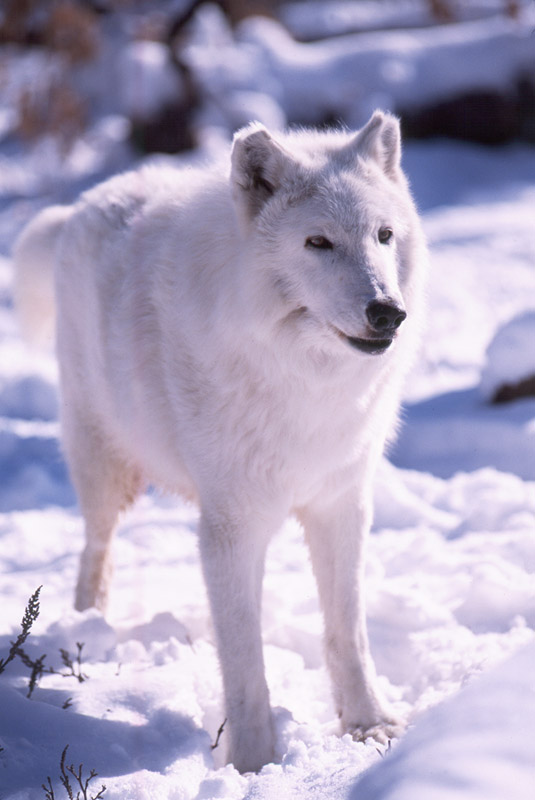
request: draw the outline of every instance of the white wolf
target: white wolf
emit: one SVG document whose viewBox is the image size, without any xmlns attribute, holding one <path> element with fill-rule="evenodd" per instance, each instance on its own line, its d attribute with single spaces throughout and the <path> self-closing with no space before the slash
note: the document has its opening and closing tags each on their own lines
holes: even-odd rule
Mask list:
<svg viewBox="0 0 535 800">
<path fill-rule="evenodd" d="M 223 677 L 232 761 L 240 771 L 257 770 L 275 757 L 275 739 L 262 653 L 261 588 L 266 547 L 287 516 L 293 512 L 304 526 L 325 620 L 325 647 L 342 731 L 358 736 L 391 737 L 401 728 L 378 691 L 367 639 L 363 595 L 363 551 L 372 513 L 371 488 L 375 468 L 397 414 L 401 387 L 416 341 L 427 254 L 419 222 L 400 164 L 400 134 L 397 119 L 377 111 L 360 133 L 298 131 L 273 135 L 256 123 L 235 135 L 230 164 L 185 171 L 151 167 L 117 177 L 84 194 L 74 206 L 45 209 L 23 232 L 15 251 L 22 318 L 34 327 L 43 315 L 42 270 L 54 270 L 64 447 L 86 525 L 87 540 L 79 572 L 75 606 L 105 608 L 111 571 L 110 543 L 118 515 L 149 482 L 197 499 L 201 509 L 199 541 Z"/>
</svg>

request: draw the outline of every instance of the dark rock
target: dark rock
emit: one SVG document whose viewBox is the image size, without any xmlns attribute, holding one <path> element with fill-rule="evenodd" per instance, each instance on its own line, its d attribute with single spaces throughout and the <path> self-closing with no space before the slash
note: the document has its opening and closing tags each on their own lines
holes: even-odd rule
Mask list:
<svg viewBox="0 0 535 800">
<path fill-rule="evenodd" d="M 491 402 L 495 404 L 507 403 L 522 398 L 531 397 L 535 397 L 535 374 L 515 383 L 506 383 L 501 385 L 495 392 L 492 398 Z"/>
<path fill-rule="evenodd" d="M 470 141 L 486 145 L 499 145 L 517 139 L 535 143 L 535 79 L 530 75 L 520 75 L 510 90 L 477 89 L 442 101 L 414 109 L 398 109 L 402 122 L 404 135 L 411 138 L 445 137 Z"/>
</svg>

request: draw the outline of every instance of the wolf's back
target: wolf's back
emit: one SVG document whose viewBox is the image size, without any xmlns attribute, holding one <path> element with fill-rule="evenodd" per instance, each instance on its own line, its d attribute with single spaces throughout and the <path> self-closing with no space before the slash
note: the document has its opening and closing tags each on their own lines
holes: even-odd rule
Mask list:
<svg viewBox="0 0 535 800">
<path fill-rule="evenodd" d="M 52 345 L 54 340 L 55 315 L 54 272 L 62 230 L 65 222 L 73 212 L 73 206 L 52 206 L 40 212 L 23 230 L 16 242 L 13 250 L 15 302 L 23 335 L 30 343 L 44 347 Z"/>
</svg>

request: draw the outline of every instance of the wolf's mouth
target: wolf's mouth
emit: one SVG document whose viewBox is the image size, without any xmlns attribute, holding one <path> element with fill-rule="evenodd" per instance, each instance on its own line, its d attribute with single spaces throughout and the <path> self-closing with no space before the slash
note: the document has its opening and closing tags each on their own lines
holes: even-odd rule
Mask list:
<svg viewBox="0 0 535 800">
<path fill-rule="evenodd" d="M 339 337 L 353 348 L 367 354 L 374 355 L 382 355 L 392 344 L 394 338 L 382 339 L 366 339 L 348 336 L 338 329 L 334 328 Z"/>
<path fill-rule="evenodd" d="M 346 336 L 344 337 L 350 346 L 365 353 L 373 355 L 379 355 L 383 353 L 391 346 L 393 339 L 370 340 Z"/>
</svg>

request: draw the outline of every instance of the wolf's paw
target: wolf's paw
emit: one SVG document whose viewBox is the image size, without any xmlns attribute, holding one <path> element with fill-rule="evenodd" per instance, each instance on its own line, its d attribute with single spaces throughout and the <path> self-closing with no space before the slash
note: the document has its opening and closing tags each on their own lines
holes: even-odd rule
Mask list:
<svg viewBox="0 0 535 800">
<path fill-rule="evenodd" d="M 400 737 L 404 732 L 407 726 L 407 721 L 400 717 L 389 716 L 389 717 L 367 726 L 362 725 L 353 727 L 349 732 L 354 740 L 362 742 L 369 738 L 373 739 L 379 744 L 387 746 L 391 739 Z"/>
</svg>

